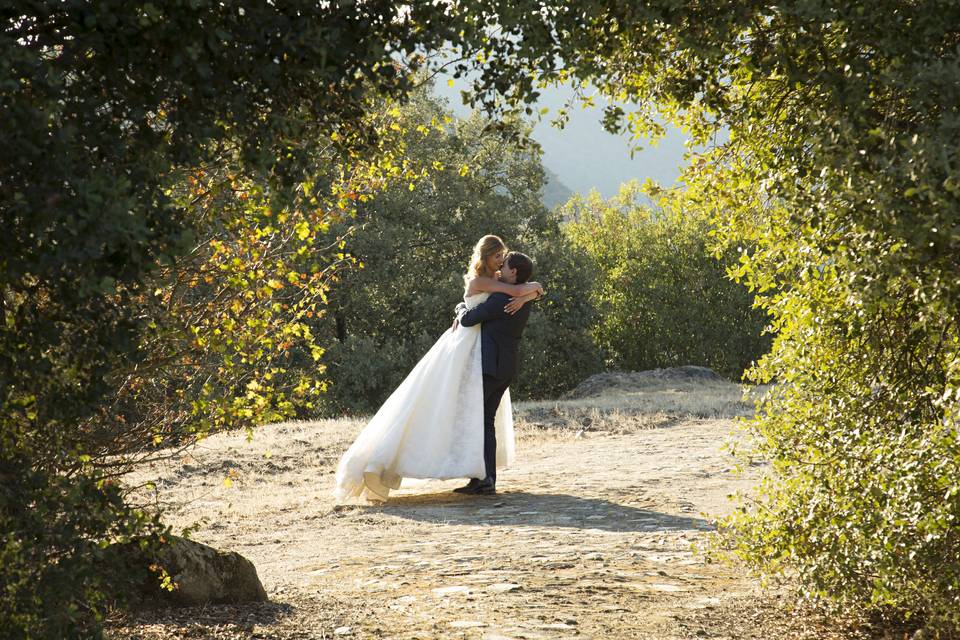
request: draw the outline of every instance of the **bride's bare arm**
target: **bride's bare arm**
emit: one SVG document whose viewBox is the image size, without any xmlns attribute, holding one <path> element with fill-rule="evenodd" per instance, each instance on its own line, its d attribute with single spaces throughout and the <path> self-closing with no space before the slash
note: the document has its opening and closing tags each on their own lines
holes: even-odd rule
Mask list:
<svg viewBox="0 0 960 640">
<path fill-rule="evenodd" d="M 509 284 L 496 279 L 483 276 L 479 276 L 471 280 L 468 287 L 467 295 L 473 295 L 483 292 L 499 292 L 504 293 L 512 297 L 521 297 L 536 292 L 543 292 L 542 284 L 535 282 L 531 282 L 520 284 Z"/>
<path fill-rule="evenodd" d="M 528 302 L 530 301 L 539 299 L 544 294 L 541 289 L 521 296 L 514 297 L 505 305 L 504 309 L 508 314 L 513 315 Z"/>
</svg>

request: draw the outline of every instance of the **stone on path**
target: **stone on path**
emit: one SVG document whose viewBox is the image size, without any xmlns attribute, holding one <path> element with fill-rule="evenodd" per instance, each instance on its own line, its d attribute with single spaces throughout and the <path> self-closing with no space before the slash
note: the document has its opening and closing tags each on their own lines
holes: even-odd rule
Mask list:
<svg viewBox="0 0 960 640">
<path fill-rule="evenodd" d="M 573 626 L 565 623 L 548 623 L 546 624 L 540 624 L 536 626 L 536 628 L 546 630 L 566 630 L 573 629 Z"/>
<path fill-rule="evenodd" d="M 461 593 L 468 593 L 470 590 L 469 586 L 458 585 L 454 586 L 451 586 L 433 589 L 432 592 L 436 595 L 441 597 Z"/>
<path fill-rule="evenodd" d="M 688 591 L 689 589 L 684 586 L 666 583 L 635 583 L 630 586 L 636 589 L 646 591 L 671 592 L 679 592 Z"/>
<path fill-rule="evenodd" d="M 520 588 L 520 584 L 510 583 L 497 583 L 488 585 L 486 590 L 498 593 L 504 593 L 512 591 Z"/>
</svg>

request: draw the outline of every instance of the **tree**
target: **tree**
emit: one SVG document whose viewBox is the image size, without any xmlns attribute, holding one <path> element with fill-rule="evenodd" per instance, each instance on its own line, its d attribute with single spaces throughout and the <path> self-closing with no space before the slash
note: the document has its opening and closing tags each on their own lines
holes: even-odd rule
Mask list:
<svg viewBox="0 0 960 640">
<path fill-rule="evenodd" d="M 709 248 L 711 227 L 706 217 L 675 210 L 664 200 L 665 207 L 657 208 L 642 204 L 640 185 L 634 182 L 622 186 L 619 195 L 605 202 L 596 192 L 569 200 L 559 213 L 571 222 L 564 228 L 574 245 L 589 255 L 589 269 L 598 275 L 591 295 L 598 312 L 592 334 L 597 345 L 605 352 L 608 366 L 619 369 L 638 370 L 692 364 L 710 367 L 725 375 L 736 378 L 769 349 L 769 339 L 761 335 L 766 316 L 753 308 L 753 298 L 745 287 L 729 280 L 724 263 L 716 259 Z M 727 254 L 726 261 L 737 258 Z"/>
<path fill-rule="evenodd" d="M 536 306 L 522 349 L 524 374 L 513 388 L 514 397 L 555 394 L 571 388 L 599 365 L 597 353 L 584 330 L 591 308 L 586 295 L 590 282 L 583 278 L 576 252 L 560 233 L 557 220 L 539 201 L 546 178 L 534 147 L 518 145 L 479 115 L 456 121 L 425 89 L 415 92 L 400 116 L 409 155 L 426 174 L 414 184 L 404 179 L 392 180 L 381 193 L 359 208 L 357 216 L 329 229 L 332 238 L 355 226 L 348 248 L 358 267 L 341 273 L 332 291 L 328 313 L 311 325 L 321 344 L 330 345 L 324 359 L 332 386 L 323 401 L 328 412 L 374 412 L 452 321 L 452 308 L 463 295 L 463 279 L 472 245 L 487 232 L 501 235 L 509 246 L 530 253 L 536 264 L 535 278 L 542 278 L 552 295 Z"/>
<path fill-rule="evenodd" d="M 399 55 L 435 41 L 421 28 L 440 14 L 437 8 L 300 3 L 233 5 L 193 0 L 186 2 L 17 2 L 0 9 L 0 115 L 4 144 L 0 160 L 0 466 L 3 483 L 0 492 L 0 626 L 14 637 L 87 637 L 95 634 L 105 595 L 102 545 L 165 531 L 156 512 L 131 502 L 115 478 L 140 454 L 160 445 L 190 441 L 214 428 L 249 426 L 290 413 L 322 391 L 322 371 L 294 375 L 283 366 L 290 341 L 313 354 L 319 350 L 302 321 L 322 299 L 340 247 L 324 252 L 312 240 L 376 189 L 384 174 L 405 172 L 379 151 L 392 144 L 389 117 L 369 118 L 371 91 L 387 96 L 402 96 L 420 59 Z"/>
</svg>

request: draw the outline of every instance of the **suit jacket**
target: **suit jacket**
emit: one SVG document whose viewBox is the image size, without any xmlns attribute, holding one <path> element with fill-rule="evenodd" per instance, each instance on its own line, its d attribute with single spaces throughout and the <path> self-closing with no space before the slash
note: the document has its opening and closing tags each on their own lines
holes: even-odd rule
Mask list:
<svg viewBox="0 0 960 640">
<path fill-rule="evenodd" d="M 531 311 L 531 306 L 529 302 L 512 315 L 504 311 L 504 307 L 509 301 L 509 295 L 495 291 L 483 303 L 467 311 L 463 302 L 458 307 L 458 320 L 462 326 L 472 326 L 481 322 L 482 373 L 503 381 L 515 379 L 519 369 L 519 343 Z"/>
</svg>

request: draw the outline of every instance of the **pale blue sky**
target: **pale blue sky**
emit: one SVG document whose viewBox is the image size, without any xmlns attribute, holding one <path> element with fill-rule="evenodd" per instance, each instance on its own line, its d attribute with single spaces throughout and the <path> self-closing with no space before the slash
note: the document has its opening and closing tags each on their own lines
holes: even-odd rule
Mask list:
<svg viewBox="0 0 960 640">
<path fill-rule="evenodd" d="M 560 180 L 571 190 L 585 194 L 595 187 L 606 198 L 615 195 L 622 183 L 634 179 L 642 181 L 649 177 L 666 186 L 672 185 L 678 176 L 683 159 L 685 135 L 675 129 L 670 129 L 656 147 L 646 145 L 631 158 L 629 152 L 630 146 L 627 134 L 614 135 L 607 132 L 601 127 L 602 107 L 607 103 L 597 98 L 598 107 L 590 109 L 571 109 L 569 121 L 562 130 L 551 126 L 548 121 L 572 95 L 570 88 L 544 89 L 536 108 L 548 107 L 550 111 L 543 121 L 536 125 L 532 137 L 543 147 L 543 164 L 559 176 Z M 446 76 L 439 76 L 435 86 L 436 93 L 448 100 L 451 110 L 459 117 L 467 117 L 471 110 L 462 104 L 460 90 L 466 87 L 465 82 L 455 80 L 453 87 L 448 86 Z"/>
</svg>

